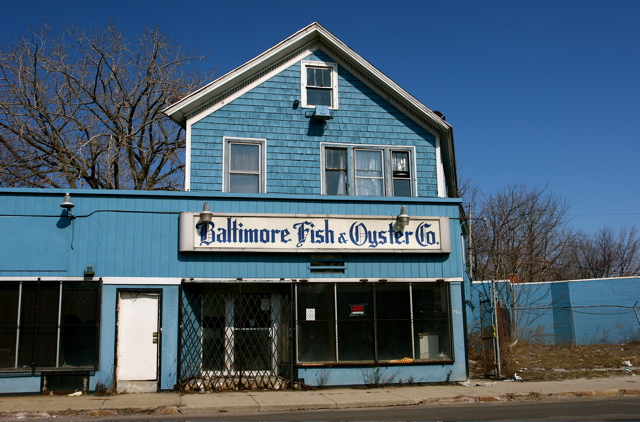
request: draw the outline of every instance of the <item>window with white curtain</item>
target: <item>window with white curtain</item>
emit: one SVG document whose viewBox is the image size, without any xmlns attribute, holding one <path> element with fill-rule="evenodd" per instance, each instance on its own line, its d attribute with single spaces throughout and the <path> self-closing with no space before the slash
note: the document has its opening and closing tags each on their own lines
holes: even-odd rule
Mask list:
<svg viewBox="0 0 640 422">
<path fill-rule="evenodd" d="M 355 173 L 356 189 L 355 194 L 358 196 L 385 196 L 384 188 L 383 155 L 383 151 L 379 150 L 361 150 L 357 149 L 355 151 Z"/>
<path fill-rule="evenodd" d="M 350 145 L 324 145 L 323 194 L 328 195 L 383 196 L 414 196 L 414 178 L 412 168 L 412 148 L 405 148 Z"/>
<path fill-rule="evenodd" d="M 226 175 L 225 189 L 227 192 L 246 193 L 264 193 L 265 189 L 264 164 L 264 159 L 265 139 L 243 139 L 229 138 L 225 140 L 225 148 L 226 158 L 225 165 Z"/>
</svg>

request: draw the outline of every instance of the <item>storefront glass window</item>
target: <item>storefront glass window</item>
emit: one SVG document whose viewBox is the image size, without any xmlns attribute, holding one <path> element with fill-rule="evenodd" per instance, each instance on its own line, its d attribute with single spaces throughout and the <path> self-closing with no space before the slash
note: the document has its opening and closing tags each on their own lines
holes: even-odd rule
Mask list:
<svg viewBox="0 0 640 422">
<path fill-rule="evenodd" d="M 445 283 L 365 283 L 306 283 L 297 285 L 297 328 L 298 364 L 336 363 L 403 363 L 437 361 L 451 361 L 451 332 L 449 301 L 449 285 Z"/>
<path fill-rule="evenodd" d="M 298 330 L 298 361 L 303 362 L 334 362 L 336 358 L 335 314 L 334 299 L 335 293 L 333 284 L 317 284 L 302 284 L 297 286 L 297 300 L 298 306 L 297 310 Z"/>
<path fill-rule="evenodd" d="M 445 284 L 413 284 L 414 327 L 415 345 L 415 356 L 420 359 L 451 359 L 451 348 L 450 317 L 448 290 Z"/>
<path fill-rule="evenodd" d="M 3 282 L 0 292 L 0 371 L 22 372 L 27 371 L 64 371 L 93 370 L 97 368 L 97 355 L 99 316 L 99 283 L 94 282 L 42 281 L 24 281 L 20 282 Z"/>
<path fill-rule="evenodd" d="M 376 286 L 378 357 L 379 360 L 395 360 L 407 358 L 412 356 L 411 337 L 411 311 L 410 290 L 407 284 L 388 284 Z"/>
<path fill-rule="evenodd" d="M 370 361 L 375 359 L 374 334 L 374 318 L 375 314 L 372 285 L 337 284 L 337 312 L 338 324 L 337 324 L 339 351 L 338 361 L 342 362 L 359 361 Z"/>
</svg>

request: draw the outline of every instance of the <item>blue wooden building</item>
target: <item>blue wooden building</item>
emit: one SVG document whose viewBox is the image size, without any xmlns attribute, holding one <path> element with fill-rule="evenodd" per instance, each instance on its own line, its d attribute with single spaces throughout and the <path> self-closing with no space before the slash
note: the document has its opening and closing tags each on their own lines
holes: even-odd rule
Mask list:
<svg viewBox="0 0 640 422">
<path fill-rule="evenodd" d="M 195 391 L 235 388 L 286 388 L 301 385 L 345 385 L 466 380 L 467 376 L 464 319 L 464 253 L 451 126 L 317 23 L 313 23 L 265 52 L 167 108 L 164 113 L 187 130 L 185 190 L 180 192 L 113 191 L 38 189 L 0 189 L 0 229 L 3 235 L 0 275 L 0 393 L 49 391 L 59 389 L 150 391 L 178 388 Z"/>
</svg>

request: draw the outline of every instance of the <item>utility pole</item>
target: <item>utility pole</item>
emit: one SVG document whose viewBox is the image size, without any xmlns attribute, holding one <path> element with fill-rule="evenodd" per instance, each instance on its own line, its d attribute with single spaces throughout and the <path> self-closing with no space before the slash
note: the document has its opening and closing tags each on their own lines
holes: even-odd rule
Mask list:
<svg viewBox="0 0 640 422">
<path fill-rule="evenodd" d="M 472 220 L 473 222 L 472 213 L 472 204 L 469 204 L 469 209 L 467 221 L 468 223 L 468 236 L 467 243 L 468 241 L 467 250 L 467 260 L 469 267 L 469 273 L 471 281 L 475 280 L 474 279 L 474 275 L 473 254 L 472 249 L 473 245 L 472 238 Z"/>
</svg>

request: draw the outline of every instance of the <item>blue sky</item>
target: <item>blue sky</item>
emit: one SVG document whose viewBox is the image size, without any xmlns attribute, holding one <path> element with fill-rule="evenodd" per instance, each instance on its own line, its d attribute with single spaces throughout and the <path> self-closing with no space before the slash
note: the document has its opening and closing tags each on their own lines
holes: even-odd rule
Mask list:
<svg viewBox="0 0 640 422">
<path fill-rule="evenodd" d="M 459 174 L 488 192 L 519 182 L 531 187 L 544 187 L 571 202 L 572 226 L 590 233 L 601 227 L 640 226 L 640 105 L 640 0 L 549 0 L 347 1 L 324 0 L 311 2 L 275 0 L 253 1 L 192 1 L 140 0 L 97 2 L 84 0 L 4 1 L 2 7 L 4 17 L 0 32 L 0 44 L 6 46 L 30 27 L 37 28 L 45 21 L 57 28 L 73 24 L 88 28 L 104 25 L 109 19 L 131 36 L 146 26 L 159 26 L 186 49 L 209 54 L 202 68 L 217 69 L 217 77 L 247 61 L 313 21 L 317 21 L 431 109 L 443 112 L 454 127 Z"/>
</svg>

